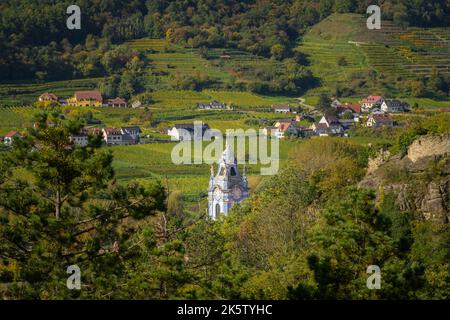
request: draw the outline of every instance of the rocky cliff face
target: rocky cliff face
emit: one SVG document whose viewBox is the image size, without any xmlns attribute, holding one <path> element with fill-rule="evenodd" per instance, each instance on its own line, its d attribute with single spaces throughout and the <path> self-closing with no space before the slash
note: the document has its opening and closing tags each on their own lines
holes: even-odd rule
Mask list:
<svg viewBox="0 0 450 320">
<path fill-rule="evenodd" d="M 391 192 L 397 195 L 396 202 L 400 209 L 419 213 L 424 219 L 437 221 L 447 224 L 450 220 L 449 208 L 450 180 L 450 135 L 444 136 L 424 136 L 417 140 L 409 147 L 407 156 L 403 158 L 385 153 L 381 153 L 375 158 L 370 161 L 366 176 L 360 183 L 360 187 L 373 189 L 377 191 L 378 196 Z"/>
<path fill-rule="evenodd" d="M 425 136 L 418 139 L 413 142 L 409 148 L 407 156 L 413 163 L 423 158 L 433 156 L 450 155 L 450 135 L 444 135 L 442 136 Z"/>
</svg>

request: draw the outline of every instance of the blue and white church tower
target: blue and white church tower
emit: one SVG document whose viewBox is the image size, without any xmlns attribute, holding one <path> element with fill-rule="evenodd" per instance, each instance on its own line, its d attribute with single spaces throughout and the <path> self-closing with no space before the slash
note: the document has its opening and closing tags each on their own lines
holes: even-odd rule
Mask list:
<svg viewBox="0 0 450 320">
<path fill-rule="evenodd" d="M 238 203 L 248 197 L 248 184 L 244 164 L 243 175 L 241 176 L 238 169 L 237 159 L 236 159 L 231 147 L 228 143 L 219 161 L 218 171 L 216 175 L 215 175 L 213 166 L 211 166 L 211 175 L 209 184 L 208 201 L 208 213 L 210 218 L 215 219 L 221 214 L 227 215 L 234 203 Z"/>
</svg>

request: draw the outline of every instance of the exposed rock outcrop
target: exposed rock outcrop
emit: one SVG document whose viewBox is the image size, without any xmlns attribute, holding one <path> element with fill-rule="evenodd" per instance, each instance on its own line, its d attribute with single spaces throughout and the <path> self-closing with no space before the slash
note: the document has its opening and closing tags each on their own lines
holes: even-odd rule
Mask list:
<svg viewBox="0 0 450 320">
<path fill-rule="evenodd" d="M 448 203 L 449 193 L 450 179 L 447 178 L 446 181 L 443 181 L 440 183 L 431 182 L 428 186 L 427 192 L 421 202 L 420 210 L 423 214 L 426 219 L 430 219 L 443 222 L 448 222 L 450 218 L 448 211 Z"/>
<path fill-rule="evenodd" d="M 442 135 L 440 136 L 424 136 L 416 140 L 409 146 L 407 156 L 413 163 L 420 159 L 426 157 L 445 155 L 450 155 L 450 135 Z"/>
<path fill-rule="evenodd" d="M 450 222 L 449 204 L 450 182 L 450 135 L 442 135 L 440 136 L 425 136 L 415 141 L 409 148 L 407 157 L 391 156 L 386 153 L 379 153 L 376 158 L 370 160 L 366 176 L 360 183 L 359 187 L 377 190 L 377 195 L 389 193 L 397 194 L 396 203 L 401 210 L 415 212 L 421 214 L 424 219 L 438 221 L 445 224 Z"/>
</svg>

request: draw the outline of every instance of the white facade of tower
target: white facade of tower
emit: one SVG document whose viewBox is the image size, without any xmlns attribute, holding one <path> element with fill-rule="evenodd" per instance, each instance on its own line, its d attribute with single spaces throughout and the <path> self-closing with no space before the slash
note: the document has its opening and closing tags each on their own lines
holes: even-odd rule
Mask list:
<svg viewBox="0 0 450 320">
<path fill-rule="evenodd" d="M 232 206 L 236 203 L 248 198 L 248 182 L 245 173 L 245 167 L 242 177 L 240 174 L 238 169 L 237 160 L 235 157 L 230 145 L 227 145 L 220 159 L 217 173 L 215 176 L 213 167 L 211 167 L 211 173 L 208 196 L 208 214 L 210 218 L 215 219 L 221 214 L 227 215 Z"/>
</svg>

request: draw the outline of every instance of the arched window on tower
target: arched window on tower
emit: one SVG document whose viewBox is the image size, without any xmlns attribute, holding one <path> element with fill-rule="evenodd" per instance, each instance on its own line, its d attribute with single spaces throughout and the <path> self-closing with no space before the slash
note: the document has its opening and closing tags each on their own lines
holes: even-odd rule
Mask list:
<svg viewBox="0 0 450 320">
<path fill-rule="evenodd" d="M 215 207 L 215 217 L 217 218 L 220 214 L 221 213 L 220 210 L 220 204 L 217 203 Z"/>
<path fill-rule="evenodd" d="M 232 176 L 236 176 L 236 174 L 237 176 L 236 171 L 234 167 L 231 167 L 230 171 L 230 175 Z"/>
</svg>

